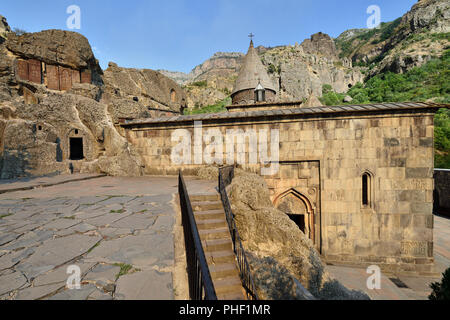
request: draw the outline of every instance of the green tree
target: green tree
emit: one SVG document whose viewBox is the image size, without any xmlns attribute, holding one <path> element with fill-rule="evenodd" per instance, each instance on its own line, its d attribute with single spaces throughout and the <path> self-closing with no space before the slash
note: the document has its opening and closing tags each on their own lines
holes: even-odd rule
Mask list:
<svg viewBox="0 0 450 320">
<path fill-rule="evenodd" d="M 432 292 L 429 296 L 429 300 L 450 300 L 450 268 L 449 268 L 443 273 L 443 277 L 441 282 L 436 282 L 431 284 L 430 287 L 433 291 Z"/>
</svg>

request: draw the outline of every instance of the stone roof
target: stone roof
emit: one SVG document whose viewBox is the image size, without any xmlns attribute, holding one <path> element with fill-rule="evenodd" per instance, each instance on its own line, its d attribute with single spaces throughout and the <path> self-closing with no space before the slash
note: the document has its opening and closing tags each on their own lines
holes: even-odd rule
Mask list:
<svg viewBox="0 0 450 320">
<path fill-rule="evenodd" d="M 251 89 L 254 90 L 260 82 L 265 89 L 273 90 L 275 93 L 276 91 L 275 87 L 272 81 L 269 77 L 265 68 L 255 48 L 252 40 L 247 54 L 244 60 L 234 87 L 232 94 L 234 94 L 240 91 Z"/>
<path fill-rule="evenodd" d="M 407 102 L 403 103 L 387 103 L 377 104 L 355 105 L 329 106 L 306 108 L 277 109 L 269 110 L 264 110 L 245 112 L 229 112 L 209 114 L 188 115 L 148 119 L 144 119 L 127 121 L 121 126 L 129 126 L 147 124 L 170 123 L 199 121 L 227 119 L 268 117 L 283 116 L 294 116 L 298 118 L 309 115 L 318 115 L 354 113 L 391 111 L 402 110 L 427 109 L 450 108 L 449 104 L 426 103 L 420 102 Z M 289 102 L 293 104 L 301 105 L 301 102 Z M 269 103 L 266 105 L 274 105 Z"/>
</svg>

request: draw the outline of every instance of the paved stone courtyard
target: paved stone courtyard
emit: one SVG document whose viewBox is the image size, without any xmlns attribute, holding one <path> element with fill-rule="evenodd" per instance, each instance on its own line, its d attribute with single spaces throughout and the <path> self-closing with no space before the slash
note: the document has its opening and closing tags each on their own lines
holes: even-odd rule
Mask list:
<svg viewBox="0 0 450 320">
<path fill-rule="evenodd" d="M 151 177 L 129 178 L 75 176 L 57 177 L 10 183 L 11 189 L 55 183 L 59 185 L 0 194 L 0 300 L 11 299 L 93 300 L 130 299 L 173 299 L 176 295 L 173 276 L 176 271 L 174 245 L 174 227 L 176 219 L 176 211 L 174 201 L 178 182 L 176 177 Z M 382 290 L 367 290 L 365 285 L 368 276 L 365 269 L 341 266 L 326 266 L 330 274 L 349 288 L 366 291 L 372 299 L 426 299 L 430 292 L 428 285 L 441 278 L 388 275 L 382 275 Z M 434 245 L 437 272 L 442 273 L 450 264 L 450 219 L 435 216 Z M 77 290 L 66 290 L 67 268 L 71 265 L 77 265 L 81 271 L 81 288 Z M 189 193 L 207 193 L 214 187 L 215 183 L 187 178 Z M 407 288 L 398 288 L 390 278 L 396 278 L 406 284 Z M 0 189 L 4 193 L 9 187 L 3 183 Z M 63 183 L 74 179 L 83 179 L 79 181 Z"/>
<path fill-rule="evenodd" d="M 381 281 L 381 290 L 368 290 L 366 284 L 367 278 L 371 275 L 366 273 L 366 269 L 353 267 L 329 265 L 326 266 L 327 271 L 335 278 L 351 289 L 360 290 L 366 292 L 372 300 L 427 300 L 431 290 L 429 286 L 432 282 L 440 282 L 442 278 L 442 274 L 446 269 L 450 267 L 450 219 L 442 216 L 434 215 L 434 246 L 435 270 L 436 276 L 427 276 L 396 274 L 382 274 Z"/>
<path fill-rule="evenodd" d="M 173 203 L 174 195 L 177 191 L 177 179 L 164 177 L 122 178 L 103 177 L 95 179 L 68 183 L 51 187 L 0 194 L 0 299 L 90 299 L 94 300 L 127 299 L 174 299 L 172 275 L 174 264 L 174 237 L 175 209 Z M 81 270 L 81 289 L 71 290 L 65 288 L 68 277 L 67 270 L 68 265 L 78 265 Z M 200 192 L 206 191 L 213 183 L 187 179 L 189 189 Z"/>
</svg>

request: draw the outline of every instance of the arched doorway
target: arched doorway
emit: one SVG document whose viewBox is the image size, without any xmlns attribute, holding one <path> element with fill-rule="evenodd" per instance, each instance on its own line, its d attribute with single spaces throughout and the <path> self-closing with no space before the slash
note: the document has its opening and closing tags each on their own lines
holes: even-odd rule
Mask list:
<svg viewBox="0 0 450 320">
<path fill-rule="evenodd" d="M 309 199 L 298 191 L 294 189 L 290 189 L 277 197 L 274 202 L 276 208 L 285 213 L 289 216 L 291 220 L 295 222 L 299 228 L 309 238 L 315 243 L 315 230 L 314 226 L 315 222 L 314 215 L 314 210 Z"/>
</svg>

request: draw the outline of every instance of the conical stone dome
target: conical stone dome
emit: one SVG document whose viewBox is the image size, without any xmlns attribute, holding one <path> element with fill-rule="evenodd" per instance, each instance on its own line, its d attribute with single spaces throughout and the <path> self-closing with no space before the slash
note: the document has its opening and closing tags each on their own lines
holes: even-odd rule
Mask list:
<svg viewBox="0 0 450 320">
<path fill-rule="evenodd" d="M 237 79 L 233 90 L 232 95 L 233 96 L 240 92 L 247 90 L 251 90 L 253 92 L 258 85 L 260 83 L 266 90 L 270 90 L 276 93 L 276 90 L 274 85 L 267 73 L 267 72 L 255 48 L 252 40 L 247 54 L 245 58 Z"/>
</svg>

